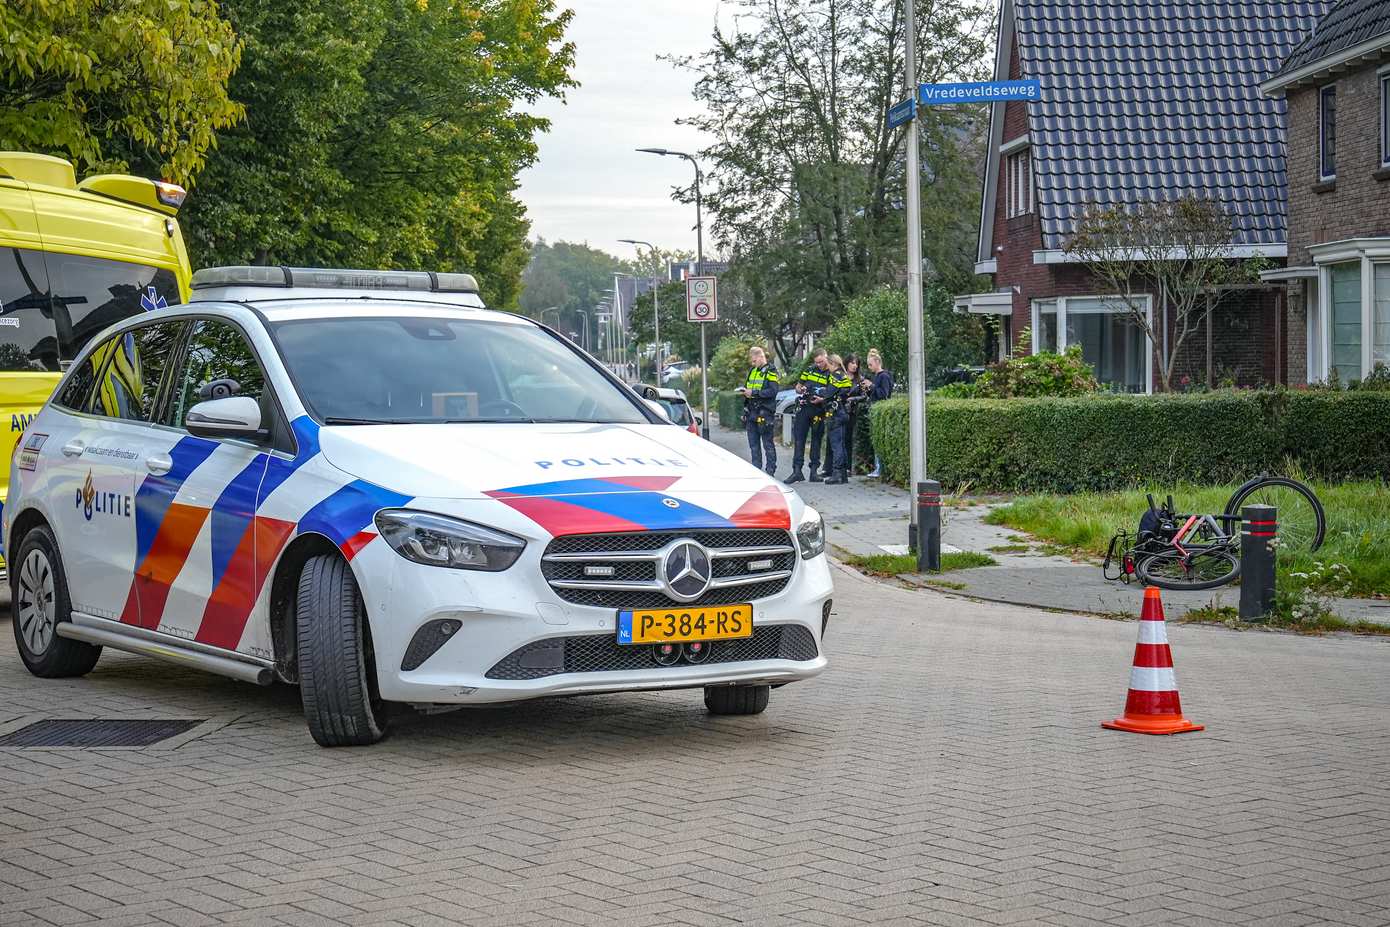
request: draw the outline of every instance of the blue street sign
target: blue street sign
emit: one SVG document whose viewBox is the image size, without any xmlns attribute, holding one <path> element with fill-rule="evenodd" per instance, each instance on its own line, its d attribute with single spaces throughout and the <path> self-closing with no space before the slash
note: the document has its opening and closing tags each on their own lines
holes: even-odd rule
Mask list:
<svg viewBox="0 0 1390 927">
<path fill-rule="evenodd" d="M 915 109 L 914 100 L 909 98 L 893 106 L 888 110 L 887 123 L 889 128 L 895 128 L 912 120 L 915 116 Z"/>
<path fill-rule="evenodd" d="M 919 84 L 918 101 L 923 105 L 942 105 L 985 102 L 1028 101 L 1040 99 L 1041 90 L 1039 80 L 1026 80 L 932 84 Z"/>
</svg>

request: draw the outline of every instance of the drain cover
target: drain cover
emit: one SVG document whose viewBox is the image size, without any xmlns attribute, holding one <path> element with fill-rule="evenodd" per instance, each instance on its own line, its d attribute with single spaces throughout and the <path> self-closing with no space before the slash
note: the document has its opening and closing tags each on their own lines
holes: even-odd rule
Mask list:
<svg viewBox="0 0 1390 927">
<path fill-rule="evenodd" d="M 0 737 L 0 747 L 140 747 L 152 745 L 168 738 L 184 733 L 202 723 L 202 719 L 134 720 L 108 719 L 55 719 L 36 722 Z"/>
</svg>

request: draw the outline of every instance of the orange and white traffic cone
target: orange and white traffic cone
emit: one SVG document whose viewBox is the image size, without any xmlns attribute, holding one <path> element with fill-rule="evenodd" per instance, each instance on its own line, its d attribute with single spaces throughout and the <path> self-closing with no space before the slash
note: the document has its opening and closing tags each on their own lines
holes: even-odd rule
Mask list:
<svg viewBox="0 0 1390 927">
<path fill-rule="evenodd" d="M 1159 589 L 1151 586 L 1146 588 L 1139 624 L 1139 631 L 1124 714 L 1121 718 L 1101 723 L 1103 728 L 1146 734 L 1170 734 L 1204 730 L 1203 725 L 1192 724 L 1182 714 Z"/>
</svg>

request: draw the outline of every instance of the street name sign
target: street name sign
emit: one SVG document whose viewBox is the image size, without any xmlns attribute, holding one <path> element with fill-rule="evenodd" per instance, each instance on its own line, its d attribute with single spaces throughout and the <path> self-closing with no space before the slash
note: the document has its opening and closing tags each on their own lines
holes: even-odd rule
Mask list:
<svg viewBox="0 0 1390 927">
<path fill-rule="evenodd" d="M 915 101 L 911 97 L 894 105 L 887 111 L 887 124 L 889 128 L 895 128 L 912 120 L 915 115 Z"/>
<path fill-rule="evenodd" d="M 717 321 L 717 278 L 713 276 L 692 276 L 687 278 L 687 321 L 702 323 Z"/>
<path fill-rule="evenodd" d="M 918 99 L 921 105 L 943 105 L 986 102 L 1031 101 L 1041 99 L 1040 81 L 1026 80 L 932 84 L 919 84 Z"/>
</svg>

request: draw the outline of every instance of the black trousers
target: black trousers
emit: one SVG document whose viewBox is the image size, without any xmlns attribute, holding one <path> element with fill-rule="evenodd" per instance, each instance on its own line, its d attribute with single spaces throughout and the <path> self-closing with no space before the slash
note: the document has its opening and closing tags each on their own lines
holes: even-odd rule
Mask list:
<svg viewBox="0 0 1390 927">
<path fill-rule="evenodd" d="M 793 425 L 793 457 L 792 468 L 794 472 L 801 472 L 805 458 L 805 444 L 808 434 L 810 439 L 810 471 L 815 474 L 820 468 L 822 453 L 822 446 L 825 427 L 823 415 L 818 407 L 807 404 L 798 408 Z"/>
<path fill-rule="evenodd" d="M 750 451 L 750 460 L 754 466 L 762 469 L 770 475 L 775 474 L 777 463 L 777 456 L 775 440 L 775 424 L 776 416 L 770 412 L 749 409 L 745 414 L 745 429 Z"/>
<path fill-rule="evenodd" d="M 830 464 L 830 472 L 847 471 L 849 465 L 850 417 L 844 410 L 838 410 L 830 417 L 829 432 L 829 445 L 827 451 L 827 457 Z"/>
</svg>

